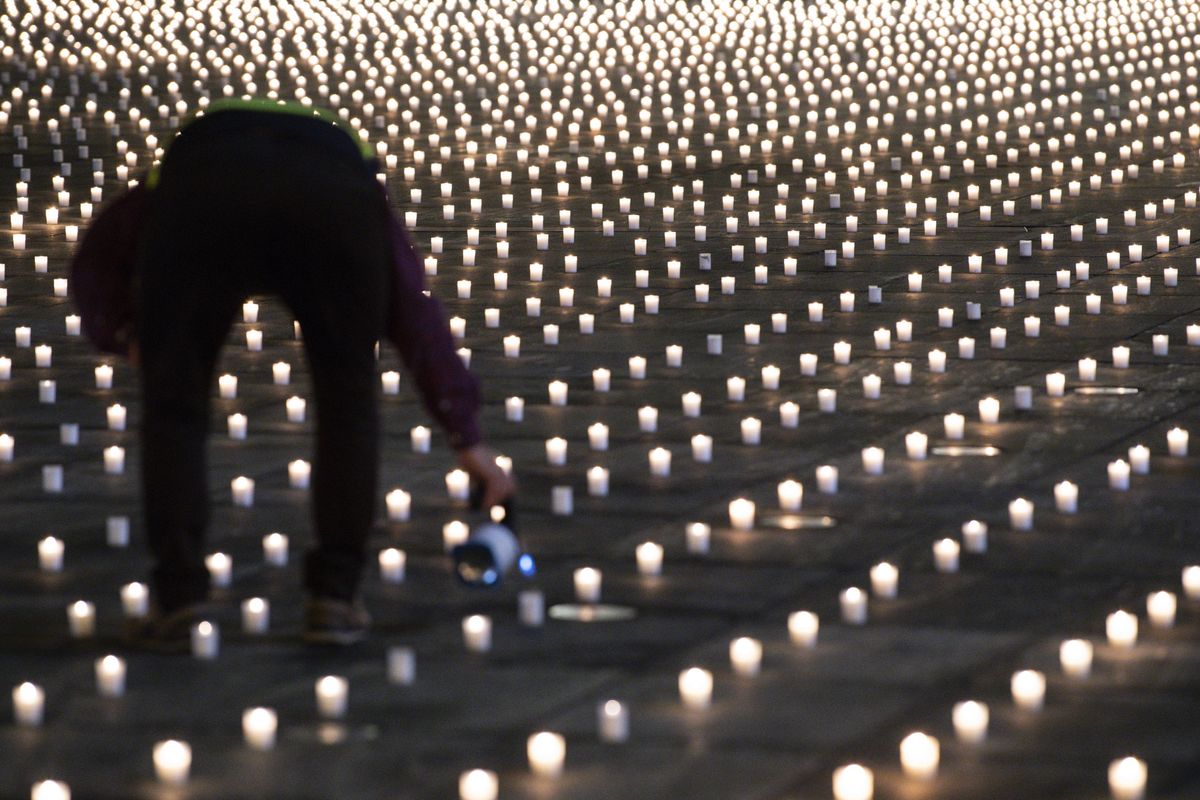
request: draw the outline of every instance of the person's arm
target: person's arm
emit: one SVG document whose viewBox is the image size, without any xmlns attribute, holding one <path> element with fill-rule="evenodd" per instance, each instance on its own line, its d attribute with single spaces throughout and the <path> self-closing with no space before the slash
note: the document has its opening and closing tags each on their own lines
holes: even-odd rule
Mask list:
<svg viewBox="0 0 1200 800">
<path fill-rule="evenodd" d="M 133 292 L 135 255 L 147 198 L 147 190 L 139 184 L 107 205 L 88 227 L 70 265 L 69 291 L 79 312 L 83 331 L 89 340 L 102 351 L 127 357 L 137 352 L 134 337 L 134 303 Z"/>
<path fill-rule="evenodd" d="M 393 251 L 392 295 L 389 312 L 388 336 L 399 352 L 408 372 L 412 375 L 424 404 L 431 415 L 446 432 L 453 449 L 462 450 L 479 444 L 482 439 L 477 420 L 480 404 L 480 389 L 477 381 L 461 361 L 438 301 L 425 293 L 423 268 L 402 224 L 389 209 L 389 221 Z"/>
</svg>

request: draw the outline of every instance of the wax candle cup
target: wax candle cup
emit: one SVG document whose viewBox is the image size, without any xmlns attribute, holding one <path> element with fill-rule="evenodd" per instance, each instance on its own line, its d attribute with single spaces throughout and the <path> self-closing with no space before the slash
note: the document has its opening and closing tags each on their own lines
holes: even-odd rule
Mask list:
<svg viewBox="0 0 1200 800">
<path fill-rule="evenodd" d="M 190 746 L 186 743 L 178 740 L 167 740 L 156 743 L 153 748 L 153 759 L 157 777 L 161 782 L 174 786 L 181 786 L 187 783 L 192 761 L 192 754 Z"/>
</svg>

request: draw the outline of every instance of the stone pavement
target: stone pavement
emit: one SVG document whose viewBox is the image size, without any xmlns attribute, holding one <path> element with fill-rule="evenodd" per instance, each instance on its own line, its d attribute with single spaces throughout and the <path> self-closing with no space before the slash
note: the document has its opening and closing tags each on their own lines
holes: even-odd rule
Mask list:
<svg viewBox="0 0 1200 800">
<path fill-rule="evenodd" d="M 1107 798 L 1109 762 L 1133 755 L 1147 764 L 1147 798 L 1200 798 L 1200 572 L 1181 585 L 1184 567 L 1198 563 L 1195 456 L 1170 454 L 1167 431 L 1195 429 L 1200 401 L 1200 256 L 1192 242 L 1199 182 L 1194 3 L 1025 3 L 1004 12 L 982 3 L 850 4 L 529 4 L 212 3 L 213 17 L 171 5 L 103 3 L 71 23 L 68 3 L 18 4 L 4 13 L 0 161 L 7 211 L 29 206 L 1 244 L 0 373 L 0 431 L 13 440 L 13 459 L 0 462 L 0 683 L 40 685 L 46 704 L 41 726 L 0 722 L 0 797 L 24 798 L 41 779 L 64 780 L 76 798 L 455 798 L 465 770 L 494 770 L 502 798 L 830 798 L 833 770 L 855 762 L 872 770 L 877 798 Z M 430 286 L 454 318 L 485 390 L 484 429 L 519 477 L 521 534 L 540 564 L 538 577 L 485 592 L 456 585 L 443 549 L 443 524 L 480 521 L 444 490 L 453 459 L 436 429 L 430 453 L 412 452 L 410 429 L 429 423 L 406 377 L 384 400 L 386 439 L 381 490 L 410 493 L 411 519 L 391 522 L 381 501 L 372 550 L 404 550 L 406 580 L 389 584 L 372 568 L 364 592 L 377 622 L 369 643 L 334 653 L 299 644 L 299 556 L 310 538 L 307 491 L 289 486 L 288 462 L 311 458 L 312 421 L 288 422 L 285 399 L 309 395 L 307 368 L 286 307 L 261 296 L 257 322 L 235 323 L 219 370 L 239 378 L 237 399 L 212 398 L 210 550 L 232 557 L 232 585 L 218 590 L 222 643 L 215 661 L 137 653 L 123 646 L 121 586 L 148 575 L 138 508 L 137 375 L 65 331 L 71 303 L 58 292 L 94 184 L 109 201 L 149 163 L 183 114 L 226 88 L 337 107 L 392 157 L 385 180 L 427 261 Z M 517 592 L 540 590 L 547 607 L 575 603 L 574 573 L 583 566 L 602 571 L 602 601 L 636 610 L 629 621 L 521 623 Z M 525 740 L 539 730 L 566 737 L 566 768 L 558 778 L 530 774 Z M 906 775 L 897 748 L 915 730 L 938 738 L 941 769 L 933 780 Z M 191 779 L 179 788 L 156 780 L 152 746 L 172 737 L 191 745 Z M 264 753 L 243 742 L 241 712 L 257 705 L 278 712 L 278 744 Z M 965 699 L 988 704 L 988 739 L 974 745 L 956 737 L 951 709 Z M 346 717 L 321 719 L 312 687 L 325 674 L 349 679 Z M 707 710 L 680 702 L 679 672 L 693 666 L 711 671 L 714 695 Z M 127 660 L 124 696 L 99 696 L 92 662 L 112 652 Z M 1040 712 L 1015 705 L 1009 679 L 1026 668 L 1042 672 L 1047 686 Z M 631 720 L 627 742 L 600 741 L 597 704 L 621 701 Z M 1059 644 L 1079 637 L 1095 648 L 1090 678 L 1066 677 Z M 460 624 L 472 613 L 492 618 L 491 652 L 467 653 Z M 270 600 L 269 633 L 242 633 L 238 605 L 251 596 Z M 762 643 L 760 674 L 738 675 L 728 651 L 737 636 Z M 81 598 L 95 604 L 96 634 L 72 638 L 66 609 Z M 1136 644 L 1110 643 L 1105 619 L 1122 608 L 1138 617 Z M 804 609 L 820 617 L 815 647 L 792 643 L 788 615 Z M 838 596 L 850 586 L 870 594 L 865 625 L 844 622 Z M 1171 592 L 1178 606 L 1172 627 L 1154 625 L 1146 608 L 1150 592 Z M 267 566 L 260 542 L 270 531 L 289 535 L 289 566 Z M 388 652 L 402 646 L 416 654 L 415 681 L 389 679 Z M 646 541 L 663 547 L 662 575 L 640 575 L 634 550 Z M 895 598 L 872 592 L 871 568 L 885 561 L 899 569 Z M 62 570 L 39 569 L 38 543 L 51 535 L 66 544 Z M 1148 449 L 1148 472 L 1112 489 L 1110 471 Z M 777 485 L 791 478 L 804 486 L 801 511 L 780 514 Z M 961 544 L 957 570 L 938 569 L 932 546 L 945 538 Z M 728 505 L 739 497 L 756 503 L 757 524 L 735 528 Z M 256 481 L 252 507 L 234 506 L 228 486 L 239 475 Z M 106 543 L 111 517 L 132 521 L 128 547 Z M 1010 520 L 1009 503 L 1023 497 L 1034 505 L 1030 530 Z M 987 523 L 986 553 L 967 546 L 963 524 Z M 708 553 L 688 547 L 689 524 L 711 526 Z M 1057 510 L 1056 484 L 1077 487 L 1077 513 Z M 110 430 L 106 414 L 116 402 L 128 408 L 128 431 Z M 123 474 L 105 473 L 104 450 L 125 447 Z M 589 494 L 589 469 L 607 469 L 607 496 Z M 669 476 L 651 475 L 652 449 L 671 452 Z M 907 434 L 927 436 L 928 458 L 907 457 Z M 566 439 L 566 464 L 548 464 L 546 441 Z M 884 450 L 882 475 L 864 469 L 866 447 Z M 938 447 L 992 446 L 991 455 L 945 455 Z M 837 467 L 837 492 L 820 490 L 817 469 Z M 712 437 L 712 461 L 694 459 L 695 435 Z M 608 449 L 588 446 L 593 423 L 608 425 Z M 44 490 L 46 466 L 62 466 L 62 491 Z M 244 441 L 225 434 L 232 413 L 247 417 Z M 964 416 L 962 440 L 947 438 L 945 415 Z M 979 400 L 998 399 L 998 421 L 981 422 Z M 96 365 L 114 367 L 113 389 L 96 388 Z M 761 444 L 743 442 L 747 417 L 761 421 Z M 567 383 L 567 405 L 550 404 L 549 382 Z M 273 383 L 272 364 L 291 364 L 291 385 Z M 53 348 L 48 368 L 19 338 Z M 700 416 L 683 414 L 686 392 L 702 396 Z M 656 430 L 639 429 L 644 406 L 658 409 Z M 745 378 L 745 399 L 729 399 L 728 378 Z M 1030 47 L 1023 63 L 1010 62 L 1009 39 Z M 382 351 L 379 372 L 403 370 L 393 352 Z M 505 358 L 503 338 L 520 336 L 520 357 Z M 522 422 L 506 418 L 512 397 L 525 400 Z M 836 410 L 821 411 L 820 389 L 836 390 Z M 630 377 L 630 356 L 645 358 L 645 379 Z M 779 388 L 764 386 L 764 366 L 779 367 Z M 610 391 L 594 388 L 598 368 L 611 370 Z M 879 399 L 865 397 L 865 377 L 880 378 Z M 44 380 L 55 381 L 55 402 L 38 401 Z M 246 331 L 262 331 L 262 351 L 247 349 Z M 1061 397 L 1047 392 L 1050 373 L 1066 381 Z M 64 444 L 62 425 L 78 425 L 78 444 Z M 815 374 L 802 374 L 801 354 L 817 355 Z"/>
</svg>

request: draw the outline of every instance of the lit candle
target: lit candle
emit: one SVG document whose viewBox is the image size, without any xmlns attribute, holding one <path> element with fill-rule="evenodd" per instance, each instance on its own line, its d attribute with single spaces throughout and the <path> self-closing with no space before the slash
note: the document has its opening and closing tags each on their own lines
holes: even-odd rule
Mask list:
<svg viewBox="0 0 1200 800">
<path fill-rule="evenodd" d="M 1187 431 L 1177 427 L 1173 427 L 1167 434 L 1167 439 L 1170 456 L 1183 457 L 1188 455 L 1188 440 L 1189 436 Z"/>
<path fill-rule="evenodd" d="M 622 743 L 628 740 L 629 734 L 629 712 L 626 705 L 614 699 L 601 702 L 597 707 L 597 723 L 600 741 L 608 743 Z"/>
<path fill-rule="evenodd" d="M 67 606 L 67 615 L 70 634 L 72 638 L 85 638 L 95 635 L 95 605 L 89 601 L 79 600 Z"/>
<path fill-rule="evenodd" d="M 223 374 L 218 378 L 219 396 L 223 399 L 235 399 L 237 395 L 237 388 L 238 380 L 236 376 L 228 374 Z"/>
<path fill-rule="evenodd" d="M 113 385 L 113 380 L 114 370 L 112 366 L 105 364 L 101 364 L 94 368 L 95 385 L 97 389 L 111 389 Z"/>
<path fill-rule="evenodd" d="M 388 521 L 399 522 L 405 522 L 409 520 L 411 513 L 412 498 L 410 493 L 401 489 L 394 489 L 386 494 L 385 499 L 387 510 Z"/>
<path fill-rule="evenodd" d="M 314 685 L 315 698 L 320 716 L 327 719 L 337 719 L 345 716 L 348 704 L 348 680 L 342 676 L 328 675 L 318 679 Z"/>
<path fill-rule="evenodd" d="M 1177 610 L 1177 599 L 1174 593 L 1163 591 L 1157 591 L 1147 596 L 1147 615 L 1153 628 L 1168 629 L 1174 627 Z"/>
<path fill-rule="evenodd" d="M 1089 641 L 1081 639 L 1070 639 L 1062 642 L 1059 649 L 1059 659 L 1064 674 L 1068 677 L 1075 679 L 1085 679 L 1090 675 L 1093 661 L 1093 646 Z"/>
<path fill-rule="evenodd" d="M 954 440 L 960 440 L 963 438 L 965 425 L 965 417 L 957 413 L 951 413 L 945 415 L 943 419 L 945 435 L 947 439 Z"/>
<path fill-rule="evenodd" d="M 937 738 L 919 732 L 914 732 L 905 737 L 900 744 L 900 758 L 903 771 L 910 777 L 926 780 L 933 779 L 937 774 L 940 757 L 940 747 Z"/>
<path fill-rule="evenodd" d="M 744 498 L 739 498 L 729 502 L 728 511 L 731 527 L 740 530 L 750 530 L 754 527 L 756 507 L 754 502 Z"/>
<path fill-rule="evenodd" d="M 262 545 L 264 560 L 268 565 L 279 567 L 286 566 L 288 559 L 289 540 L 285 534 L 274 532 L 263 536 Z"/>
<path fill-rule="evenodd" d="M 899 573 L 895 566 L 887 562 L 882 562 L 871 568 L 870 573 L 872 592 L 878 597 L 890 599 L 895 598 L 897 594 Z"/>
<path fill-rule="evenodd" d="M 256 750 L 265 751 L 273 749 L 275 744 L 278 725 L 277 714 L 273 709 L 262 707 L 253 707 L 245 710 L 242 715 L 242 726 L 244 738 L 248 746 Z"/>
<path fill-rule="evenodd" d="M 442 529 L 443 537 L 443 543 L 445 552 L 451 552 L 454 548 L 467 542 L 470 532 L 469 526 L 461 521 L 454 520 L 444 524 Z"/>
<path fill-rule="evenodd" d="M 133 619 L 143 618 L 148 614 L 149 604 L 149 592 L 145 584 L 135 582 L 122 585 L 120 593 L 124 616 Z"/>
<path fill-rule="evenodd" d="M 871 770 L 857 764 L 851 764 L 834 769 L 832 781 L 834 800 L 871 800 L 874 796 L 874 776 Z"/>
<path fill-rule="evenodd" d="M 1144 798 L 1147 779 L 1147 767 L 1144 761 L 1133 757 L 1125 757 L 1111 762 L 1108 769 L 1108 779 L 1110 791 L 1114 800 L 1140 800 Z"/>
<path fill-rule="evenodd" d="M 242 507 L 249 507 L 253 505 L 255 484 L 254 480 L 244 476 L 239 476 L 234 478 L 231 482 L 231 488 L 232 498 L 234 505 Z"/>
<path fill-rule="evenodd" d="M 927 455 L 927 450 L 928 438 L 925 434 L 918 431 L 914 431 L 907 434 L 905 438 L 906 450 L 908 458 L 916 460 L 924 460 Z"/>
<path fill-rule="evenodd" d="M 843 622 L 852 625 L 864 625 L 867 620 L 868 610 L 866 594 L 856 587 L 851 587 L 841 592 L 839 596 L 839 603 Z"/>
<path fill-rule="evenodd" d="M 187 743 L 177 740 L 166 740 L 156 743 L 153 747 L 153 760 L 157 777 L 161 782 L 174 786 L 181 786 L 186 784 L 188 780 L 192 759 L 191 747 Z"/>
<path fill-rule="evenodd" d="M 884 468 L 884 460 L 885 454 L 883 449 L 872 446 L 863 449 L 861 455 L 863 467 L 864 471 L 869 475 L 879 475 L 883 474 Z"/>
<path fill-rule="evenodd" d="M 981 423 L 992 424 L 998 422 L 1000 410 L 999 399 L 992 397 L 988 397 L 978 401 L 978 410 Z"/>
<path fill-rule="evenodd" d="M 191 649 L 193 657 L 202 660 L 212 660 L 218 657 L 220 642 L 219 628 L 216 624 L 208 621 L 201 621 L 191 628 Z"/>
<path fill-rule="evenodd" d="M 461 774 L 459 778 L 459 800 L 498 800 L 498 779 L 496 773 L 488 770 L 474 769 Z"/>
<path fill-rule="evenodd" d="M 787 625 L 791 642 L 799 647 L 810 648 L 815 646 L 819 632 L 819 619 L 817 615 L 808 611 L 799 611 L 789 614 Z"/>
<path fill-rule="evenodd" d="M 986 553 L 988 527 L 986 523 L 976 520 L 970 520 L 962 525 L 962 535 L 964 547 L 968 553 Z"/>
<path fill-rule="evenodd" d="M 949 538 L 944 538 L 937 541 L 933 546 L 933 553 L 935 565 L 938 572 L 946 574 L 958 572 L 959 567 L 960 547 L 957 542 Z"/>
<path fill-rule="evenodd" d="M 445 477 L 445 484 L 448 497 L 452 500 L 461 501 L 465 501 L 469 499 L 470 487 L 470 477 L 464 470 L 458 469 L 454 469 L 447 473 Z"/>
<path fill-rule="evenodd" d="M 289 363 L 280 361 L 273 363 L 272 368 L 273 383 L 276 385 L 290 385 L 291 367 Z"/>
<path fill-rule="evenodd" d="M 678 679 L 678 687 L 681 698 L 685 706 L 692 709 L 705 709 L 710 707 L 713 689 L 713 677 L 711 672 L 702 668 L 692 667 L 681 672 Z"/>
<path fill-rule="evenodd" d="M 989 710 L 986 704 L 976 701 L 965 701 L 954 704 L 952 714 L 952 721 L 956 734 L 960 741 L 970 744 L 979 744 L 986 739 L 989 722 Z"/>
<path fill-rule="evenodd" d="M 263 598 L 256 597 L 244 600 L 241 605 L 242 628 L 245 633 L 252 634 L 264 634 L 268 631 L 270 616 L 270 606 L 269 601 Z"/>
<path fill-rule="evenodd" d="M 542 777 L 555 778 L 560 776 L 563 770 L 566 749 L 564 737 L 558 733 L 548 732 L 540 732 L 531 735 L 527 741 L 527 756 L 531 771 L 536 775 Z"/>
<path fill-rule="evenodd" d="M 1079 489 L 1077 485 L 1069 481 L 1063 481 L 1055 484 L 1054 489 L 1056 508 L 1059 512 L 1069 514 L 1077 513 Z"/>
<path fill-rule="evenodd" d="M 310 463 L 304 460 L 297 459 L 289 462 L 288 466 L 289 484 L 292 488 L 305 489 L 309 488 L 311 476 L 312 468 Z"/>
<path fill-rule="evenodd" d="M 590 567 L 584 567 L 575 570 L 573 574 L 574 587 L 577 600 L 582 603 L 598 603 L 601 595 L 602 577 L 600 570 Z"/>
<path fill-rule="evenodd" d="M 123 659 L 114 655 L 108 655 L 97 659 L 94 663 L 94 671 L 97 690 L 101 696 L 110 697 L 119 697 L 124 694 L 126 678 L 126 665 Z"/>
<path fill-rule="evenodd" d="M 400 379 L 399 373 L 395 371 L 386 371 L 380 375 L 382 390 L 385 395 L 396 395 L 399 393 Z"/>
<path fill-rule="evenodd" d="M 1138 617 L 1123 610 L 1119 610 L 1108 615 L 1106 619 L 1106 633 L 1109 644 L 1116 649 L 1127 650 L 1131 649 L 1136 645 L 1138 634 Z"/>
<path fill-rule="evenodd" d="M 15 719 L 17 724 L 28 727 L 36 727 L 42 724 L 44 714 L 45 694 L 43 689 L 39 686 L 30 682 L 23 682 L 12 689 L 12 699 Z"/>
<path fill-rule="evenodd" d="M 33 784 L 31 791 L 31 800 L 70 800 L 71 794 L 69 786 L 64 782 L 53 780 L 42 780 Z"/>
<path fill-rule="evenodd" d="M 839 473 L 837 467 L 830 465 L 822 465 L 817 467 L 815 472 L 819 491 L 825 494 L 836 494 L 838 490 L 838 479 Z"/>
<path fill-rule="evenodd" d="M 1019 708 L 1029 711 L 1040 711 L 1044 703 L 1046 685 L 1045 676 L 1040 672 L 1033 670 L 1021 670 L 1012 675 L 1010 688 L 1014 701 Z"/>
<path fill-rule="evenodd" d="M 1023 498 L 1017 498 L 1010 502 L 1008 507 L 1011 527 L 1015 530 L 1032 530 L 1034 517 L 1034 504 Z"/>
<path fill-rule="evenodd" d="M 685 536 L 688 553 L 695 555 L 704 555 L 709 552 L 711 543 L 711 526 L 698 522 L 691 522 L 685 528 Z M 1197 576 L 1197 592 L 1200 593 L 1200 568 L 1196 568 Z"/>
<path fill-rule="evenodd" d="M 61 572 L 63 568 L 65 545 L 62 540 L 53 536 L 47 536 L 40 540 L 37 548 L 38 552 L 39 568 L 44 572 Z"/>
<path fill-rule="evenodd" d="M 588 495 L 594 497 L 607 497 L 609 489 L 609 473 L 608 469 L 598 466 L 593 466 L 587 472 Z"/>
<path fill-rule="evenodd" d="M 206 556 L 204 561 L 211 580 L 214 586 L 221 588 L 227 587 L 231 584 L 232 574 L 232 558 L 224 553 L 218 552 Z"/>
<path fill-rule="evenodd" d="M 637 546 L 635 550 L 638 573 L 643 576 L 659 576 L 662 571 L 663 557 L 664 551 L 662 546 L 654 542 L 645 542 Z"/>
</svg>

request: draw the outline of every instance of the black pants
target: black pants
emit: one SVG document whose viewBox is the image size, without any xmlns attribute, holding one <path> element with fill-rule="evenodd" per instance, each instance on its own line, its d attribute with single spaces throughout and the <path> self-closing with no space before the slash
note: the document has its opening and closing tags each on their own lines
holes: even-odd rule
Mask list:
<svg viewBox="0 0 1200 800">
<path fill-rule="evenodd" d="M 384 202 L 351 138 L 325 122 L 275 113 L 233 111 L 215 114 L 190 125 L 172 145 L 153 193 L 138 256 L 138 331 L 143 393 L 143 483 L 148 539 L 156 563 L 152 579 L 160 607 L 167 611 L 206 599 L 209 581 L 204 562 L 209 497 L 206 448 L 213 377 L 219 352 L 245 297 L 269 293 L 280 296 L 300 323 L 314 385 L 317 425 L 312 489 L 317 543 L 305 562 L 305 582 L 313 595 L 349 599 L 357 593 L 376 496 L 379 437 L 377 385 L 374 346 L 383 329 L 391 253 Z"/>
</svg>

